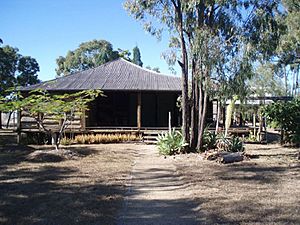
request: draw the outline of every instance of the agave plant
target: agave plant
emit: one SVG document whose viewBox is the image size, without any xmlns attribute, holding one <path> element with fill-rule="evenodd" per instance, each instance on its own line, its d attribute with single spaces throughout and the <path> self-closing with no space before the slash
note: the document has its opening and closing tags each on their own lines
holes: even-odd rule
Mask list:
<svg viewBox="0 0 300 225">
<path fill-rule="evenodd" d="M 173 128 L 171 131 L 163 133 L 158 135 L 157 141 L 157 145 L 159 149 L 159 153 L 165 155 L 173 155 L 181 152 L 187 144 L 184 140 L 183 136 L 182 136 L 181 132 L 177 131 Z"/>
<path fill-rule="evenodd" d="M 208 131 L 207 127 L 204 131 L 203 136 L 203 150 L 208 150 L 217 148 L 216 147 L 217 141 L 217 137 L 216 133 Z"/>
<path fill-rule="evenodd" d="M 244 145 L 240 138 L 236 136 L 235 136 L 231 139 L 231 143 L 229 151 L 232 152 L 243 152 L 244 150 Z"/>
</svg>

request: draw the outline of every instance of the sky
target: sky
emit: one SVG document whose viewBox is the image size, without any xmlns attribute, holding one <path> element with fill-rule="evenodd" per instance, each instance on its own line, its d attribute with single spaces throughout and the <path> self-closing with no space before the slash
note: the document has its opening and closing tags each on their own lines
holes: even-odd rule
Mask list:
<svg viewBox="0 0 300 225">
<path fill-rule="evenodd" d="M 36 59 L 40 67 L 39 78 L 43 81 L 55 78 L 56 59 L 60 56 L 66 56 L 68 50 L 73 50 L 77 48 L 80 43 L 96 39 L 108 40 L 112 44 L 114 49 L 132 50 L 137 44 L 141 53 L 141 58 L 144 66 L 159 67 L 161 72 L 167 74 L 171 74 L 165 61 L 161 57 L 161 53 L 168 49 L 168 42 L 167 38 L 163 38 L 160 42 L 154 37 L 144 31 L 141 23 L 135 20 L 127 13 L 123 7 L 124 0 L 0 0 L 0 37 L 5 45 L 19 48 L 19 53 L 25 56 L 30 56 Z"/>
</svg>

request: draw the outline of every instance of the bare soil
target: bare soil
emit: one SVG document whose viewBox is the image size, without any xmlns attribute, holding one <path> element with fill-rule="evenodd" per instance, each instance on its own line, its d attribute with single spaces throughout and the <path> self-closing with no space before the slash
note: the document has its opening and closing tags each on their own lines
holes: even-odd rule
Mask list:
<svg viewBox="0 0 300 225">
<path fill-rule="evenodd" d="M 64 149 L 63 154 L 56 153 L 47 147 L 34 146 L 30 147 L 19 147 L 13 146 L 0 148 L 0 224 L 15 224 L 22 225 L 45 224 L 49 225 L 72 224 L 114 224 L 117 212 L 121 206 L 126 188 L 127 179 L 132 167 L 134 157 L 139 147 L 133 144 L 111 144 L 109 145 L 96 145 L 72 146 Z"/>
<path fill-rule="evenodd" d="M 32 146 L 27 148 L 14 146 L 0 147 L 0 224 L 40 225 L 81 224 L 122 224 L 124 218 L 132 224 L 150 224 L 154 221 L 158 224 L 176 224 L 180 221 L 186 225 L 195 224 L 300 224 L 300 164 L 297 158 L 299 149 L 285 148 L 278 145 L 246 145 L 246 152 L 248 159 L 242 162 L 230 164 L 222 164 L 205 160 L 198 154 L 179 155 L 165 158 L 157 154 L 156 147 L 136 144 L 108 144 L 104 145 L 93 145 L 73 146 L 66 148 L 62 154 L 37 146 Z M 167 217 L 174 214 L 173 218 Z"/>
<path fill-rule="evenodd" d="M 201 224 L 300 224 L 300 164 L 297 158 L 299 149 L 291 148 L 284 148 L 275 144 L 270 145 L 246 145 L 246 152 L 250 159 L 241 162 L 225 165 L 210 161 L 204 160 L 197 154 L 193 154 L 176 156 L 174 162 L 177 167 L 178 174 L 183 178 L 189 186 L 189 192 L 191 201 L 196 201 L 198 205 L 197 209 L 199 218 L 201 218 Z"/>
</svg>

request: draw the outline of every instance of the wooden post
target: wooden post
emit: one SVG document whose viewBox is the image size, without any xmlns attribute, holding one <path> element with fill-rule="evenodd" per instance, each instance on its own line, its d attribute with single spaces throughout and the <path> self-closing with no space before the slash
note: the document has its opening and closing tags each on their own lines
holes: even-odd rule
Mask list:
<svg viewBox="0 0 300 225">
<path fill-rule="evenodd" d="M 255 137 L 256 139 L 256 113 L 254 113 L 253 116 L 253 125 L 254 131 L 253 129 L 253 134 Z"/>
<path fill-rule="evenodd" d="M 84 130 L 86 129 L 86 111 L 84 110 L 82 111 L 81 120 L 81 129 Z"/>
<path fill-rule="evenodd" d="M 171 133 L 172 126 L 171 121 L 171 113 L 169 110 L 169 119 L 168 124 L 169 132 Z"/>
<path fill-rule="evenodd" d="M 137 97 L 137 126 L 140 131 L 141 125 L 141 109 L 142 105 L 141 96 L 141 92 L 138 92 Z"/>
<path fill-rule="evenodd" d="M 16 129 L 17 133 L 17 144 L 20 144 L 21 140 L 21 111 L 17 111 L 17 125 Z"/>
</svg>

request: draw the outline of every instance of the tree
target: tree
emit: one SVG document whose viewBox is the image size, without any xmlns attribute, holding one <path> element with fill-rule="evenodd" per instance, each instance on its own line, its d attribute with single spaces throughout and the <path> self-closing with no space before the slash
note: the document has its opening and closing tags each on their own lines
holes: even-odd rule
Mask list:
<svg viewBox="0 0 300 225">
<path fill-rule="evenodd" d="M 41 81 L 37 77 L 37 72 L 39 71 L 39 67 L 37 61 L 33 58 L 29 56 L 23 56 L 17 52 L 20 50 L 7 45 L 0 48 L 0 95 L 9 95 L 8 90 L 15 86 L 26 86 L 32 84 L 38 83 Z M 1 116 L 0 117 L 0 128 L 2 128 Z M 1 39 L 0 44 L 3 44 Z M 0 114 L 1 115 L 1 111 Z"/>
<path fill-rule="evenodd" d="M 296 95 L 300 93 L 299 88 L 300 88 L 299 83 L 300 58 L 300 6 L 298 1 L 292 0 L 283 0 L 282 2 L 284 9 L 284 13 L 279 19 L 283 28 L 283 31 L 276 49 L 277 53 L 277 58 L 279 58 L 278 63 L 279 67 L 284 68 L 285 74 L 285 78 L 287 81 L 287 72 L 285 71 L 289 71 L 293 74 L 292 82 L 291 82 L 293 86 L 292 90 L 292 94 Z"/>
<path fill-rule="evenodd" d="M 0 47 L 0 94 L 3 95 L 5 91 L 6 90 L 11 87 L 15 84 L 15 75 L 17 70 L 18 60 L 20 56 L 18 54 L 18 49 L 7 45 L 3 47 Z"/>
<path fill-rule="evenodd" d="M 157 73 L 160 73 L 160 71 L 159 67 L 155 67 L 151 68 L 149 65 L 145 67 L 147 68 L 145 69 L 151 70 Z"/>
<path fill-rule="evenodd" d="M 139 48 L 136 46 L 133 48 L 133 57 L 132 62 L 137 65 L 141 67 L 143 66 L 143 62 L 141 60 L 141 56 Z"/>
<path fill-rule="evenodd" d="M 33 58 L 29 56 L 22 56 L 19 60 L 18 64 L 17 69 L 19 73 L 17 77 L 17 84 L 20 86 L 25 86 L 32 85 L 38 83 L 40 83 L 40 80 L 38 78 L 37 72 L 39 72 L 39 66 L 36 60 Z"/>
<path fill-rule="evenodd" d="M 287 102 L 283 102 L 279 101 L 272 104 L 268 105 L 263 109 L 263 113 L 272 124 L 274 127 L 281 128 L 282 134 L 281 138 L 282 142 L 291 142 L 299 146 L 300 144 L 300 100 L 299 98 L 295 98 L 291 101 Z"/>
<path fill-rule="evenodd" d="M 66 57 L 60 56 L 56 61 L 57 65 L 56 72 L 58 76 L 65 75 L 76 72 L 85 70 L 91 68 L 93 68 L 100 65 L 118 58 L 119 56 L 118 51 L 113 50 L 112 44 L 107 41 L 103 40 L 94 40 L 82 43 L 81 43 L 78 48 L 73 51 L 68 51 Z"/>
<path fill-rule="evenodd" d="M 265 63 L 267 64 L 262 64 L 258 66 L 255 70 L 253 77 L 249 80 L 249 85 L 255 95 L 261 97 L 265 97 L 266 95 L 279 96 L 284 96 L 285 92 L 284 85 L 280 78 L 275 75 L 276 73 L 275 69 L 273 64 L 269 63 Z"/>
<path fill-rule="evenodd" d="M 274 13 L 278 6 L 278 4 L 276 0 L 266 2 L 262 1 L 251 1 L 235 0 L 219 1 L 193 0 L 189 1 L 177 0 L 158 1 L 126 0 L 125 7 L 134 17 L 134 18 L 143 22 L 145 29 L 155 36 L 160 36 L 164 28 L 169 32 L 170 37 L 169 46 L 175 51 L 171 51 L 171 59 L 168 61 L 174 63 L 177 61 L 181 68 L 182 86 L 182 127 L 183 137 L 192 149 L 202 147 L 202 139 L 205 123 L 208 94 L 212 87 L 212 81 L 221 79 L 227 82 L 244 83 L 246 76 L 242 73 L 252 67 L 250 62 L 254 59 L 254 46 L 263 43 L 262 38 L 272 40 L 273 34 L 268 28 L 263 31 L 258 29 L 270 21 L 273 22 Z M 267 34 L 267 30 L 271 35 L 259 36 L 259 34 Z M 189 80 L 189 75 L 191 84 L 190 91 L 188 86 Z M 179 49 L 180 56 L 178 58 L 176 54 Z M 269 20 L 263 20 L 267 18 L 272 18 Z M 252 74 L 247 72 L 246 75 Z"/>
<path fill-rule="evenodd" d="M 84 110 L 87 110 L 88 103 L 92 101 L 97 97 L 103 93 L 99 90 L 87 90 L 73 93 L 69 94 L 53 94 L 43 90 L 34 90 L 26 97 L 22 96 L 19 92 L 15 93 L 16 98 L 8 99 L 4 98 L 0 99 L 0 110 L 5 112 L 16 111 L 23 111 L 27 113 L 30 117 L 34 118 L 39 128 L 51 136 L 56 150 L 58 150 L 60 142 L 62 135 L 65 130 L 71 123 L 74 119 L 75 115 L 81 115 Z M 45 122 L 46 118 L 51 118 L 57 122 L 58 126 L 54 129 L 48 128 Z"/>
</svg>

